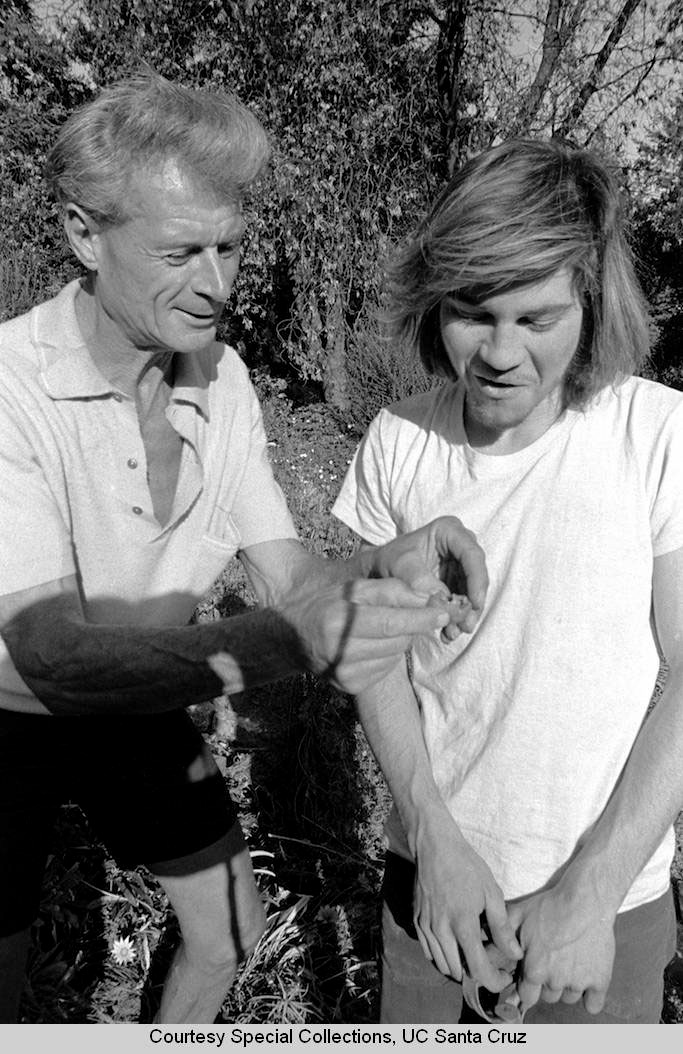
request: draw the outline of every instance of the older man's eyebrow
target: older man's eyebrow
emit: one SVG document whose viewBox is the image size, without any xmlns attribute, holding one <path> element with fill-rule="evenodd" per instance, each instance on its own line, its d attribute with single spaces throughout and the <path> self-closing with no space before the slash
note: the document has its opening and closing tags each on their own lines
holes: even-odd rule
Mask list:
<svg viewBox="0 0 683 1054">
<path fill-rule="evenodd" d="M 171 234 L 159 239 L 154 247 L 157 251 L 162 252 L 186 250 L 201 250 L 207 243 L 200 239 L 178 232 L 178 234 Z M 220 236 L 207 244 L 219 246 L 230 245 L 236 245 L 244 238 L 245 230 L 243 225 L 226 232 L 221 232 Z"/>
</svg>

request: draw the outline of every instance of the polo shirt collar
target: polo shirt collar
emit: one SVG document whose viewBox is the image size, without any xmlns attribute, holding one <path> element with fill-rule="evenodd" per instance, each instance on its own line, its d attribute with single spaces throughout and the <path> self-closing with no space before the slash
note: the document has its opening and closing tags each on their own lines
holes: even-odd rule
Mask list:
<svg viewBox="0 0 683 1054">
<path fill-rule="evenodd" d="M 39 355 L 42 369 L 40 375 L 41 382 L 48 395 L 54 399 L 84 398 L 109 394 L 113 387 L 96 368 L 81 335 L 75 312 L 75 297 L 81 281 L 76 279 L 63 288 L 57 296 L 33 309 L 31 323 L 31 339 Z"/>
<path fill-rule="evenodd" d="M 109 382 L 97 369 L 82 338 L 75 311 L 75 299 L 81 280 L 75 279 L 64 287 L 57 296 L 33 309 L 31 323 L 31 338 L 40 357 L 42 385 L 49 396 L 56 400 L 107 396 L 114 390 Z M 176 355 L 174 388 L 171 398 L 172 402 L 193 404 L 209 420 L 209 397 L 208 392 L 213 356 L 204 360 L 206 356 L 199 354 Z"/>
<path fill-rule="evenodd" d="M 202 414 L 207 421 L 209 420 L 209 383 L 211 379 L 211 374 L 215 369 L 215 356 L 199 352 L 186 354 L 176 353 L 174 366 L 175 370 L 173 391 L 171 395 L 171 401 L 175 403 L 192 403 Z"/>
</svg>

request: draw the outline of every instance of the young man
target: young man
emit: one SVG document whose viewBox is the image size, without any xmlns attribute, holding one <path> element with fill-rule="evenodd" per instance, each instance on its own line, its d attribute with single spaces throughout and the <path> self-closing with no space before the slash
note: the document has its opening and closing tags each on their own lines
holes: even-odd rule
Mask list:
<svg viewBox="0 0 683 1054">
<path fill-rule="evenodd" d="M 395 332 L 418 348 L 427 369 L 446 378 L 445 385 L 381 411 L 361 444 L 333 511 L 371 544 L 381 544 L 444 512 L 460 515 L 474 529 L 487 554 L 490 582 L 486 611 L 473 635 L 446 644 L 433 637 L 414 642 L 409 674 L 404 663 L 358 697 L 360 712 L 394 795 L 384 893 L 383 1021 L 457 1021 L 462 1009 L 462 986 L 508 991 L 500 1014 L 538 1022 L 650 1022 L 660 1020 L 663 969 L 674 951 L 675 928 L 669 873 L 674 848 L 672 823 L 683 802 L 683 395 L 635 376 L 648 351 L 648 320 L 621 225 L 617 190 L 605 166 L 594 155 L 551 141 L 517 140 L 492 148 L 456 173 L 391 270 Z M 670 668 L 666 686 L 651 716 L 645 720 L 659 667 L 660 648 Z"/>
<path fill-rule="evenodd" d="M 169 1023 L 213 1021 L 241 959 L 253 947 L 263 927 L 263 911 L 235 813 L 210 753 L 182 708 L 216 696 L 312 669 L 353 692 L 383 675 L 415 635 L 452 625 L 446 604 L 425 608 L 426 594 L 443 590 L 436 573 L 453 556 L 466 566 L 474 607 L 481 604 L 486 582 L 481 550 L 456 520 L 441 520 L 400 545 L 362 554 L 344 566 L 317 559 L 304 551 L 269 466 L 259 407 L 246 370 L 234 351 L 216 343 L 216 327 L 238 269 L 244 192 L 268 158 L 267 138 L 252 114 L 230 95 L 190 91 L 151 75 L 125 80 L 107 89 L 68 120 L 50 154 L 49 172 L 69 241 L 87 276 L 0 331 L 0 1021 L 15 1020 L 30 927 L 37 910 L 51 823 L 61 801 L 78 801 L 121 865 L 146 864 L 159 878 L 179 919 L 182 936 L 164 991 L 158 1018 Z M 187 625 L 198 600 L 239 552 L 263 609 L 210 624 Z M 471 629 L 476 611 L 458 620 Z M 210 667 L 219 654 L 221 678 Z"/>
</svg>

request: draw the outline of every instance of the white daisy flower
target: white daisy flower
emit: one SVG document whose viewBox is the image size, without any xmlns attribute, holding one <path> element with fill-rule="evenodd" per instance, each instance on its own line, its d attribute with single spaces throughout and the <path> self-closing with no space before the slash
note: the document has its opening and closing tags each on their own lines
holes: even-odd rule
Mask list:
<svg viewBox="0 0 683 1054">
<path fill-rule="evenodd" d="M 118 938 L 113 941 L 110 948 L 111 955 L 118 965 L 124 965 L 132 962 L 136 959 L 136 954 L 132 939 L 128 937 Z"/>
</svg>

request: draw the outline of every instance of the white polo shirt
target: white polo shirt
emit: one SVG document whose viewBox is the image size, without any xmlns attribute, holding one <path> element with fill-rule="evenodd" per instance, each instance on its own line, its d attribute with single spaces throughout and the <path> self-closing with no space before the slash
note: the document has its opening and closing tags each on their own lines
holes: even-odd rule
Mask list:
<svg viewBox="0 0 683 1054">
<path fill-rule="evenodd" d="M 98 623 L 154 626 L 186 624 L 198 602 L 238 550 L 265 541 L 297 537 L 286 503 L 269 466 L 260 408 L 245 366 L 232 348 L 216 344 L 201 353 L 177 356 L 174 388 L 166 415 L 184 441 L 176 495 L 168 524 L 162 527 L 154 516 L 147 480 L 146 458 L 133 400 L 115 389 L 96 369 L 82 340 L 73 306 L 79 280 L 68 284 L 57 297 L 0 326 L 0 596 L 76 574 L 87 619 Z M 0 707 L 27 710 L 26 692 L 0 639 Z M 43 711 L 43 706 L 28 698 L 28 708 Z"/>
</svg>

